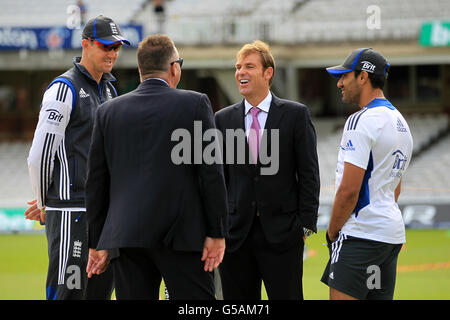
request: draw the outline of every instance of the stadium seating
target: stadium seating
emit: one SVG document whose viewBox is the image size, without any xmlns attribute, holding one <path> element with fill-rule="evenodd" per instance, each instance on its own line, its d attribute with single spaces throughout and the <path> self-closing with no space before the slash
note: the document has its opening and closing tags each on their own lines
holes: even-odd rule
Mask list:
<svg viewBox="0 0 450 320">
<path fill-rule="evenodd" d="M 423 203 L 428 201 L 437 202 L 447 202 L 450 197 L 450 174 L 448 168 L 450 161 L 450 136 L 448 135 L 443 139 L 439 140 L 439 142 L 420 154 L 413 157 L 410 167 L 404 179 L 402 193 L 400 200 L 412 203 Z"/>
<path fill-rule="evenodd" d="M 413 152 L 417 154 L 421 150 L 426 147 L 436 139 L 441 134 L 446 131 L 449 125 L 448 117 L 440 114 L 416 114 L 411 116 L 407 118 L 408 123 L 411 128 L 414 142 Z"/>
<path fill-rule="evenodd" d="M 450 199 L 450 173 L 447 168 L 450 161 L 450 136 L 437 137 L 448 131 L 449 125 L 448 117 L 443 115 L 410 115 L 407 119 L 414 137 L 415 145 L 421 144 L 413 158 L 404 180 L 402 194 L 400 201 L 416 202 L 433 201 L 444 201 Z M 22 206 L 33 197 L 30 186 L 27 165 L 27 158 L 31 142 L 2 142 L 0 146 L 0 182 L 0 207 L 17 206 Z M 335 118 L 333 119 L 313 119 L 316 129 L 318 140 L 318 154 L 320 170 L 321 188 L 320 200 L 322 204 L 330 204 L 333 200 L 335 192 L 335 173 L 336 163 L 343 126 L 345 122 L 345 118 Z M 437 138 L 438 142 L 433 143 Z"/>
<path fill-rule="evenodd" d="M 41 0 L 37 1 L 23 0 L 2 0 L 2 10 L 0 10 L 0 26 L 34 27 L 65 26 L 70 15 L 68 11 L 69 6 L 76 4 L 76 0 Z M 87 8 L 87 19 L 100 14 L 113 18 L 118 23 L 128 23 L 147 0 L 108 0 L 106 6 L 104 0 L 85 0 L 83 1 Z"/>
<path fill-rule="evenodd" d="M 450 197 L 450 173 L 447 168 L 450 161 L 450 137 L 447 133 L 450 129 L 448 116 L 443 114 L 414 114 L 406 117 L 412 133 L 414 142 L 413 157 L 403 183 L 403 187 L 400 202 L 417 203 L 429 201 L 447 201 Z M 314 120 L 318 137 L 318 150 L 321 184 L 321 203 L 331 203 L 334 197 L 335 190 L 334 183 L 336 163 L 342 131 L 342 127 L 345 123 L 345 119 L 331 119 L 329 120 Z"/>
<path fill-rule="evenodd" d="M 264 0 L 230 1 L 216 0 L 173 0 L 165 2 L 166 21 L 165 32 L 180 44 L 196 44 L 203 43 L 210 44 L 247 42 L 258 38 L 273 42 L 293 43 L 357 41 L 362 40 L 404 40 L 418 38 L 422 22 L 436 19 L 447 19 L 450 15 L 450 2 L 446 0 L 379 0 L 375 2 L 371 0 L 348 0 L 343 7 L 341 0 L 284 0 L 280 1 Z M 69 16 L 68 7 L 75 4 L 76 0 L 42 0 L 38 1 L 20 0 L 3 0 L 0 15 L 0 26 L 65 26 Z M 149 0 L 109 0 L 106 6 L 104 0 L 84 0 L 87 10 L 87 17 L 102 14 L 112 17 L 117 23 L 139 22 L 144 24 L 147 34 L 158 32 L 158 22 Z M 367 29 L 368 7 L 375 4 L 380 8 L 381 29 Z"/>
<path fill-rule="evenodd" d="M 165 4 L 166 20 L 165 29 L 177 44 L 236 44 L 260 39 L 287 44 L 296 43 L 339 43 L 349 41 L 389 41 L 417 39 L 423 22 L 436 19 L 447 20 L 450 15 L 450 0 L 347 0 L 344 7 L 341 0 L 226 0 L 167 0 Z M 414 138 L 414 156 L 405 180 L 401 200 L 421 201 L 425 199 L 449 199 L 450 175 L 446 169 L 450 159 L 450 139 L 441 137 L 449 127 L 449 120 L 447 116 L 427 114 L 406 116 Z M 0 146 L 0 206 L 21 206 L 32 197 L 26 162 L 30 143 L 2 142 Z M 67 8 L 77 0 L 3 0 L 0 12 L 0 26 L 25 26 L 65 26 L 69 15 Z M 314 119 L 318 136 L 318 151 L 322 184 L 321 202 L 330 204 L 334 196 L 334 181 L 336 162 L 344 118 L 331 119 Z M 158 26 L 157 19 L 149 0 L 85 0 L 89 17 L 100 14 L 112 17 L 117 23 L 142 22 L 146 27 L 146 34 L 155 32 Z M 367 27 L 367 8 L 374 4 L 380 7 L 381 29 L 371 30 Z M 228 78 L 222 81 L 218 73 L 218 82 L 228 82 Z"/>
<path fill-rule="evenodd" d="M 313 120 L 316 130 L 318 140 L 318 144 L 317 148 L 320 172 L 321 188 L 320 196 L 321 202 L 327 203 L 331 203 L 333 200 L 335 192 L 335 177 L 336 163 L 339 150 L 339 146 L 342 134 L 342 129 L 346 120 L 342 118 L 337 118 L 335 119 Z"/>
<path fill-rule="evenodd" d="M 28 174 L 27 161 L 28 152 L 31 146 L 31 142 L 27 143 L 19 142 L 1 142 L 0 147 L 0 207 L 22 207 L 26 206 L 26 201 L 33 199 L 33 194 L 30 186 L 30 182 Z"/>
<path fill-rule="evenodd" d="M 217 44 L 225 42 L 236 43 L 247 42 L 258 38 L 273 42 L 294 43 L 357 41 L 364 40 L 403 40 L 414 39 L 418 37 L 423 22 L 435 19 L 446 19 L 450 14 L 450 2 L 445 0 L 431 0 L 424 2 L 420 0 L 380 0 L 375 2 L 371 0 L 349 0 L 343 5 L 341 0 L 293 0 L 273 1 L 269 0 L 235 1 L 207 0 L 173 0 L 166 3 L 167 20 L 166 31 L 177 43 L 190 44 L 206 43 L 211 44 Z M 371 29 L 367 27 L 367 21 L 372 12 L 367 10 L 370 5 L 377 5 L 380 9 L 380 29 Z M 149 33 L 154 33 L 155 25 L 151 23 L 156 19 L 151 12 L 137 14 L 136 20 L 148 24 Z"/>
</svg>

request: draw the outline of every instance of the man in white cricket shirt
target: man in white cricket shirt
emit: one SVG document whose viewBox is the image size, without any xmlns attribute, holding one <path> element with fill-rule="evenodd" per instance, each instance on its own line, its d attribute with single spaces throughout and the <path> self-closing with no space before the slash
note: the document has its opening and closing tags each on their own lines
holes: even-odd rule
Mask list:
<svg viewBox="0 0 450 320">
<path fill-rule="evenodd" d="M 338 158 L 336 173 L 336 193 L 327 235 L 330 257 L 321 281 L 330 287 L 330 299 L 393 299 L 398 255 L 402 245 L 405 241 L 405 228 L 401 212 L 397 204 L 401 188 L 401 179 L 410 164 L 413 146 L 412 136 L 407 123 L 399 111 L 384 97 L 383 89 L 389 70 L 389 65 L 384 57 L 378 52 L 370 48 L 361 48 L 353 51 L 346 59 L 342 65 L 327 68 L 328 72 L 339 79 L 336 86 L 341 90 L 343 103 L 359 106 L 360 110 L 349 117 L 345 123 Z"/>
</svg>

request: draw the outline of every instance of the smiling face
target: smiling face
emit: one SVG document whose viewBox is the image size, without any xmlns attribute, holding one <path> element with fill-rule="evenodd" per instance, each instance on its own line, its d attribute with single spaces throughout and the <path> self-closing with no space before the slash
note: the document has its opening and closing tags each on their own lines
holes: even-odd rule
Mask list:
<svg viewBox="0 0 450 320">
<path fill-rule="evenodd" d="M 81 62 L 86 68 L 94 79 L 98 82 L 104 73 L 110 73 L 117 59 L 121 47 L 120 43 L 109 45 L 104 45 L 94 40 L 90 40 L 84 39 L 82 43 L 83 49 L 83 53 Z"/>
<path fill-rule="evenodd" d="M 248 102 L 249 102 L 254 106 L 258 105 L 268 94 L 270 86 L 270 80 L 273 75 L 273 67 L 263 68 L 260 54 L 256 52 L 241 56 L 239 56 L 236 65 L 235 77 L 240 94 L 244 96 Z"/>
<path fill-rule="evenodd" d="M 361 94 L 361 88 L 356 77 L 355 79 L 354 71 L 346 73 L 342 74 L 342 75 L 337 83 L 337 88 L 341 89 L 342 99 L 343 102 L 348 104 L 355 105 L 359 105 Z"/>
</svg>

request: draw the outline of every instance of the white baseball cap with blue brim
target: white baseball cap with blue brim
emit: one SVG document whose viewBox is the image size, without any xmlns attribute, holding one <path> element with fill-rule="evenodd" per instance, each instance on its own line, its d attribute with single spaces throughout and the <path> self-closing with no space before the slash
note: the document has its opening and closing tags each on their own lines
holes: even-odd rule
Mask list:
<svg viewBox="0 0 450 320">
<path fill-rule="evenodd" d="M 380 53 L 376 51 L 371 48 L 360 48 L 351 52 L 345 60 L 343 64 L 331 67 L 326 68 L 327 72 L 333 76 L 339 78 L 343 74 L 357 70 L 360 71 L 365 71 L 377 75 L 381 75 L 387 78 L 388 73 L 390 65 L 386 60 Z"/>
</svg>

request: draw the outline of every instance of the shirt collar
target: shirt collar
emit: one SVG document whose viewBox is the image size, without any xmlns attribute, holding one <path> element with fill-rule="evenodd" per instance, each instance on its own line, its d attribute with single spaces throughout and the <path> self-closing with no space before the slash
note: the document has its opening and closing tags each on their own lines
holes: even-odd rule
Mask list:
<svg viewBox="0 0 450 320">
<path fill-rule="evenodd" d="M 169 86 L 168 82 L 166 80 L 159 78 L 148 78 L 144 80 L 144 82 L 148 80 L 152 80 L 150 79 L 155 80 L 159 80 L 163 82 Z"/>
<path fill-rule="evenodd" d="M 377 107 L 382 106 L 386 107 L 392 110 L 395 110 L 395 108 L 387 99 L 383 98 L 375 98 L 364 107 L 368 109 L 369 109 Z"/>
<path fill-rule="evenodd" d="M 260 103 L 260 104 L 256 106 L 258 108 L 263 111 L 267 113 L 269 112 L 270 106 L 272 99 L 272 95 L 270 91 L 269 91 L 267 95 Z M 245 99 L 244 101 L 245 107 L 245 115 L 247 115 L 250 110 L 253 106 Z"/>
</svg>

